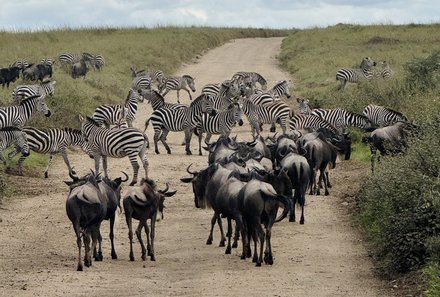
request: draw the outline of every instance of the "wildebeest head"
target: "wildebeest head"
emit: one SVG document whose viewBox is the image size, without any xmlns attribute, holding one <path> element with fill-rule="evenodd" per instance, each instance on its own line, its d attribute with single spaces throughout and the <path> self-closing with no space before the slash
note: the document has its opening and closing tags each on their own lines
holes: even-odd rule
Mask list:
<svg viewBox="0 0 440 297">
<path fill-rule="evenodd" d="M 166 197 L 170 197 L 175 195 L 177 191 L 169 191 L 169 186 L 167 182 L 166 184 L 166 188 L 163 190 L 157 190 L 158 202 L 158 210 L 160 214 L 160 218 L 157 219 L 159 220 L 164 218 L 164 214 L 163 214 L 165 206 L 164 204 L 165 200 Z"/>
<path fill-rule="evenodd" d="M 218 164 L 212 164 L 207 168 L 203 170 L 199 171 L 190 171 L 191 163 L 187 168 L 187 172 L 193 176 L 191 177 L 181 178 L 181 181 L 185 183 L 192 183 L 193 190 L 194 196 L 195 208 L 206 208 L 205 194 L 206 186 L 209 180 L 215 171 L 218 167 Z"/>
</svg>

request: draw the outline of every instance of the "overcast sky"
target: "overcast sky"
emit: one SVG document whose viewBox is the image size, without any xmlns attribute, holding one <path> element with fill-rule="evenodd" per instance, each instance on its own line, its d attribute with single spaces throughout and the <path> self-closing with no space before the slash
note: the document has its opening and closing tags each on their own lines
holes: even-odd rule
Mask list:
<svg viewBox="0 0 440 297">
<path fill-rule="evenodd" d="M 331 0 L 228 0 L 207 1 L 199 0 L 14 0 L 0 0 L 0 30 L 33 30 L 69 27 L 73 28 L 82 27 L 150 27 L 171 25 L 229 27 L 284 28 L 305 28 L 318 26 L 323 27 L 340 23 L 365 24 L 383 24 L 436 23 L 440 22 L 440 0 Z"/>
</svg>

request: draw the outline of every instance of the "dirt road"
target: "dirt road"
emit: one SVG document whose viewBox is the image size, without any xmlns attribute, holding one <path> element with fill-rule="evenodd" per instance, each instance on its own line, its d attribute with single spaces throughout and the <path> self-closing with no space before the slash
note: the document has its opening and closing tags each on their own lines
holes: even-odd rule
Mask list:
<svg viewBox="0 0 440 297">
<path fill-rule="evenodd" d="M 65 212 L 65 201 L 68 191 L 63 182 L 67 177 L 67 171 L 61 159 L 57 159 L 50 173 L 50 179 L 25 177 L 29 193 L 26 197 L 16 197 L 4 203 L 0 213 L 0 296 L 241 296 L 387 296 L 385 284 L 375 278 L 371 262 L 358 235 L 353 229 L 344 201 L 346 195 L 353 192 L 359 180 L 359 166 L 350 161 L 342 163 L 330 174 L 335 183 L 330 197 L 307 196 L 306 225 L 284 221 L 275 225 L 272 233 L 275 262 L 273 266 L 255 267 L 251 260 L 240 260 L 238 250 L 233 250 L 231 255 L 224 255 L 224 248 L 218 248 L 219 235 L 216 227 L 214 242 L 210 247 L 206 245 L 212 211 L 195 209 L 191 186 L 180 182 L 180 178 L 187 175 L 184 168 L 192 162 L 198 170 L 207 164 L 207 156 L 186 156 L 180 143 L 183 137 L 182 133 L 171 133 L 168 137 L 173 154 L 166 155 L 164 148 L 160 145 L 161 155 L 155 155 L 152 149 L 148 151 L 150 166 L 150 177 L 158 181 L 159 186 L 163 188 L 165 181 L 179 192 L 166 203 L 165 219 L 157 224 L 156 243 L 156 262 L 140 261 L 140 249 L 136 241 L 135 251 L 136 261 L 130 262 L 128 256 L 128 232 L 123 215 L 119 215 L 116 225 L 116 249 L 120 259 L 111 261 L 108 236 L 108 222 L 103 223 L 104 262 L 96 262 L 83 272 L 76 272 L 77 248 L 73 230 Z M 276 58 L 282 38 L 236 40 L 210 51 L 198 59 L 195 64 L 184 65 L 178 74 L 190 74 L 195 77 L 198 92 L 205 83 L 220 82 L 231 77 L 235 71 L 257 71 L 268 79 L 270 88 L 277 80 L 290 78 L 278 68 Z M 92 160 L 79 152 L 71 155 L 71 160 L 81 175 L 94 166 Z M 132 173 L 128 158 L 120 159 L 110 159 L 110 173 L 114 178 L 122 170 Z M 142 127 L 151 110 L 147 103 L 142 103 L 135 127 Z M 238 134 L 239 139 L 250 139 L 250 129 L 248 124 L 232 132 Z M 181 92 L 181 101 L 188 103 L 188 95 Z M 177 97 L 171 92 L 166 99 L 172 102 Z M 196 153 L 196 142 L 193 138 L 192 149 Z M 152 140 L 151 126 L 147 133 Z"/>
</svg>

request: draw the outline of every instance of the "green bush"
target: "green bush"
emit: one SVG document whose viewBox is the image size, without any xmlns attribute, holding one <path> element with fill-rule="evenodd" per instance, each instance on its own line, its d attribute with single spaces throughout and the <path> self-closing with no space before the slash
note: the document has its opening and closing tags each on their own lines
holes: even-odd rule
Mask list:
<svg viewBox="0 0 440 297">
<path fill-rule="evenodd" d="M 419 58 L 412 61 L 406 64 L 405 68 L 407 72 L 406 82 L 411 89 L 416 89 L 425 91 L 432 89 L 438 89 L 440 81 L 440 51 L 439 49 L 426 58 Z"/>
</svg>

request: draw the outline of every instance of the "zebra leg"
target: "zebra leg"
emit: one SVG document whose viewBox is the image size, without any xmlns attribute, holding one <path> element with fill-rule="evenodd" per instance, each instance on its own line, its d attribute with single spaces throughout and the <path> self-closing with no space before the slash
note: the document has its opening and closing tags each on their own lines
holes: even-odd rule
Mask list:
<svg viewBox="0 0 440 297">
<path fill-rule="evenodd" d="M 186 90 L 188 94 L 191 101 L 192 101 L 192 97 L 190 91 L 188 89 L 184 88 L 185 92 Z"/>
<path fill-rule="evenodd" d="M 135 156 L 138 154 L 132 154 L 128 156 L 132 166 L 133 170 L 133 179 L 129 186 L 131 186 L 135 185 L 137 182 L 139 169 L 140 167 L 137 161 L 137 157 Z"/>
<path fill-rule="evenodd" d="M 93 157 L 95 162 L 95 174 L 98 174 L 99 172 L 99 168 L 101 159 L 101 155 L 96 155 L 96 153 Z"/>
<path fill-rule="evenodd" d="M 177 90 L 177 103 L 180 103 L 179 92 L 179 90 Z"/>
<path fill-rule="evenodd" d="M 70 163 L 67 156 L 67 152 L 64 148 L 61 152 L 63 158 L 65 163 L 68 168 L 70 174 L 71 173 L 73 175 L 77 174 L 76 173 L 70 165 Z"/>
<path fill-rule="evenodd" d="M 52 154 L 50 154 L 48 162 L 44 172 L 44 177 L 47 178 L 48 178 L 48 172 L 49 168 L 53 161 L 54 157 L 54 155 Z"/>
<path fill-rule="evenodd" d="M 155 147 L 155 152 L 156 154 L 160 154 L 159 150 L 158 149 L 158 142 L 160 137 L 161 131 L 162 130 L 156 130 L 153 138 Z"/>
<path fill-rule="evenodd" d="M 163 132 L 160 138 L 160 139 L 162 143 L 166 149 L 167 150 L 167 154 L 171 154 L 171 150 L 169 146 L 166 142 L 167 136 L 169 132 L 168 130 L 163 130 Z"/>
<path fill-rule="evenodd" d="M 207 134 L 205 138 L 205 143 L 209 143 L 210 139 L 212 136 L 213 135 L 207 132 Z"/>
<path fill-rule="evenodd" d="M 143 166 L 145 173 L 145 179 L 148 179 L 148 171 L 149 163 L 147 159 L 146 152 L 146 146 L 142 148 L 138 155 L 140 158 L 143 165 Z"/>
<path fill-rule="evenodd" d="M 107 156 L 102 156 L 103 165 L 104 175 L 104 176 L 108 178 L 108 172 L 107 168 L 108 170 Z"/>
<path fill-rule="evenodd" d="M 199 149 L 199 155 L 202 156 L 201 142 L 202 142 L 203 135 L 203 131 L 201 130 L 200 129 L 198 137 Z"/>
<path fill-rule="evenodd" d="M 192 155 L 191 149 L 190 148 L 190 144 L 193 131 L 193 129 L 190 129 L 188 128 L 184 130 L 185 136 L 185 141 L 186 145 L 185 146 L 185 150 L 187 155 Z"/>
</svg>

